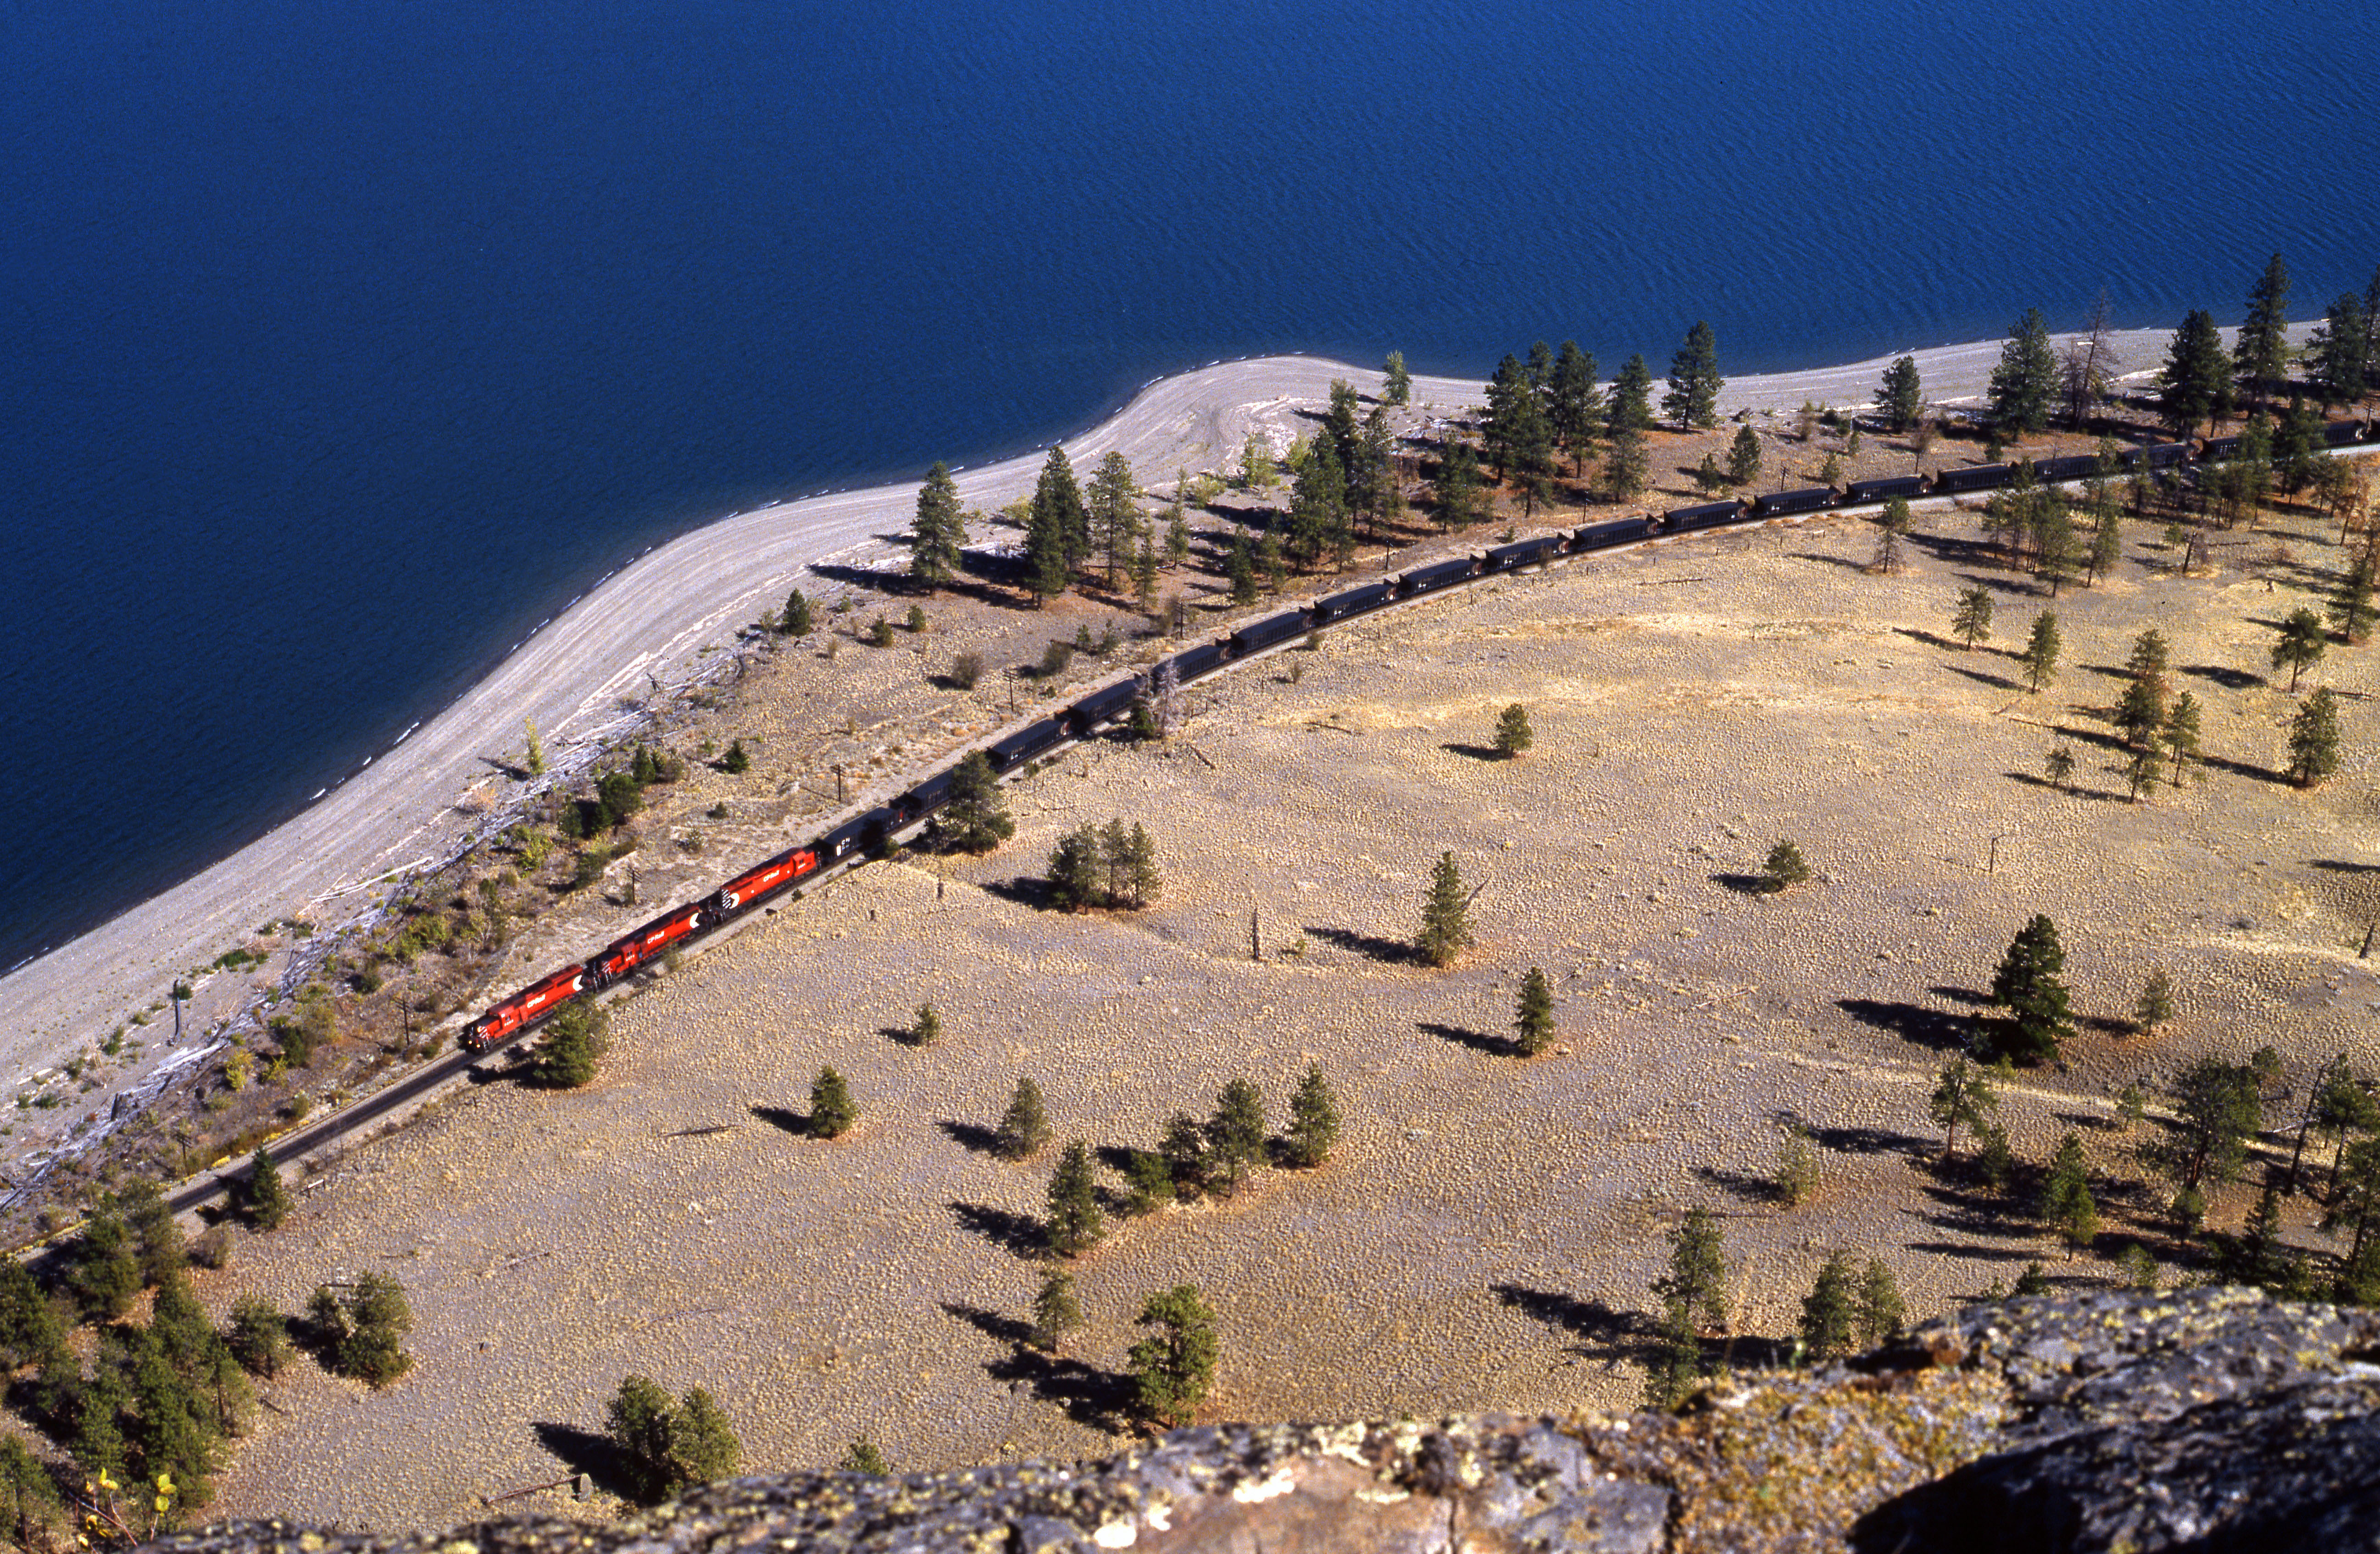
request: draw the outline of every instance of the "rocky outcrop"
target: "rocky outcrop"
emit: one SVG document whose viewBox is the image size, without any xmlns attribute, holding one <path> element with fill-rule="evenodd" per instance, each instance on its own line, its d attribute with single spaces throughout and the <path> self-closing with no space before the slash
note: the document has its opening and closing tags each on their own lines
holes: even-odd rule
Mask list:
<svg viewBox="0 0 2380 1554">
<path fill-rule="evenodd" d="M 722 1554 L 741 1550 L 976 1550 L 1005 1554 L 1452 1550 L 1706 1551 L 1788 1550 L 2316 1550 L 2380 1548 L 2380 1314 L 2277 1304 L 2252 1291 L 2205 1290 L 2172 1294 L 2026 1300 L 1972 1309 L 1852 1365 L 1725 1379 L 1676 1415 L 1469 1416 L 1438 1423 L 1196 1427 L 1102 1463 L 1018 1464 L 890 1479 L 816 1473 L 718 1486 L 610 1527 L 525 1516 L 408 1537 L 328 1535 L 276 1523 L 237 1524 L 168 1540 L 164 1547 L 194 1554 Z"/>
</svg>

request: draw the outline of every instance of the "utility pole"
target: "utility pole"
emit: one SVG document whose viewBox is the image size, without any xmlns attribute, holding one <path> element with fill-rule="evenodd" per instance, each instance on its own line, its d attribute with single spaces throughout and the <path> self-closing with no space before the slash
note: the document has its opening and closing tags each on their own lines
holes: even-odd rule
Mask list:
<svg viewBox="0 0 2380 1554">
<path fill-rule="evenodd" d="M 1261 964 L 1262 960 L 1261 934 L 1259 907 L 1252 894 L 1250 922 L 1252 961 Z"/>
</svg>

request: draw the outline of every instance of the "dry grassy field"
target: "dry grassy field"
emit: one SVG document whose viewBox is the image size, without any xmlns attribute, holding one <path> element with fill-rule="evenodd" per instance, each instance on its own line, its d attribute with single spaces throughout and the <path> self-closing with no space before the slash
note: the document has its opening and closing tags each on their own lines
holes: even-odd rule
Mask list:
<svg viewBox="0 0 2380 1554">
<path fill-rule="evenodd" d="M 710 1387 L 737 1423 L 753 1470 L 830 1464 L 864 1431 L 902 1468 L 1110 1449 L 1132 1317 L 1147 1292 L 1194 1281 L 1220 1311 L 1225 1357 L 1208 1417 L 1322 1417 L 1630 1404 L 1647 1290 L 1678 1213 L 1705 1203 L 1723 1215 L 1743 1334 L 1780 1336 L 1829 1248 L 1883 1256 L 1921 1316 L 2046 1260 L 2054 1279 L 2105 1280 L 2128 1239 L 2168 1247 L 2109 1098 L 2199 1053 L 2277 1046 L 2298 1077 L 2335 1050 L 2370 1064 L 2375 980 L 2356 952 L 2375 912 L 2372 704 L 2346 702 L 2346 767 L 2311 793 L 2277 780 L 2292 698 L 2265 679 L 2272 624 L 2325 583 L 2338 554 L 2316 520 L 2278 522 L 2296 562 L 2264 577 L 2169 577 L 2153 528 L 2131 524 L 2117 577 L 2052 601 L 1983 558 L 1971 516 L 1933 509 L 1896 577 L 1865 572 L 1874 530 L 1845 520 L 1679 541 L 1502 580 L 1341 628 L 1190 691 L 1187 735 L 1162 748 L 1095 741 L 1009 789 L 1018 834 L 993 856 L 872 865 L 794 902 L 614 1009 L 615 1049 L 596 1086 L 564 1095 L 487 1082 L 313 1184 L 294 1222 L 210 1279 L 299 1305 L 315 1281 L 382 1267 L 405 1281 L 419 1317 L 414 1375 L 380 1394 L 299 1367 L 224 1479 L 219 1511 L 394 1528 L 466 1518 L 489 1496 L 594 1462 L 589 1437 L 624 1373 Z M 1019 1074 L 1044 1087 L 1060 1140 L 1151 1147 L 1166 1118 L 1246 1074 L 1279 1113 L 1307 1064 L 1320 1063 L 1348 1112 L 1342 1147 L 1320 1171 L 1262 1171 L 1241 1196 L 1122 1222 L 1075 1269 L 1089 1324 L 1055 1360 L 1017 1343 L 1038 1271 L 1027 1252 L 1051 1162 L 995 1159 L 985 1139 Z M 2018 1150 L 2037 1160 L 2079 1128 L 2103 1174 L 2100 1254 L 2067 1262 L 2020 1210 L 1935 1175 L 1925 1097 L 2012 934 L 2035 911 L 2058 921 L 2082 1026 L 2064 1071 L 2024 1074 L 2004 1107 Z M 2131 637 L 2154 625 L 2207 713 L 2203 778 L 2128 804 L 2107 722 Z M 1072 916 L 1039 910 L 1033 880 L 1063 832 L 1119 816 L 1158 837 L 1165 892 L 1142 914 Z M 1477 945 L 1449 971 L 1406 959 L 1430 865 L 1445 850 L 1476 886 Z M 1505 1050 L 1518 979 L 1536 965 L 1555 983 L 1560 1045 L 1534 1061 Z M 1788 1209 L 1765 1186 L 1786 1119 L 1810 1127 L 1825 1161 L 1820 1193 Z M 2067 654 L 2056 685 L 2028 696 L 2008 649 L 2043 607 L 2059 613 Z M 861 1124 L 832 1144 L 795 1131 L 821 1063 L 851 1081 Z M 1971 653 L 1943 640 L 1951 595 L 1975 579 L 1996 591 L 1996 637 Z M 1743 888 L 1774 840 L 1795 838 L 1820 878 L 1780 897 Z M 2153 966 L 2180 986 L 2180 1016 L 2153 1038 L 2123 1020 Z M 1518 761 L 1487 759 L 1498 710 L 1527 705 L 1537 745 Z M 2333 649 L 2310 682 L 2360 690 L 2371 650 Z M 2072 795 L 2039 777 L 2059 728 L 2082 758 Z M 945 1026 L 930 1049 L 895 1038 L 926 998 Z M 919 700 L 918 728 L 987 716 Z"/>
</svg>

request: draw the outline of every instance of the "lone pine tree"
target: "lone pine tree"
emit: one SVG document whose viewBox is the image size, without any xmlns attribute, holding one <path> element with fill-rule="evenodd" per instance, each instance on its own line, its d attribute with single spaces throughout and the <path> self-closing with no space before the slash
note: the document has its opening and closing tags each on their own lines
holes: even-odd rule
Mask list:
<svg viewBox="0 0 2380 1554">
<path fill-rule="evenodd" d="M 910 574 L 914 580 L 930 589 L 941 587 L 955 579 L 959 572 L 965 528 L 957 489 L 947 465 L 939 460 L 930 467 L 919 491 L 909 541 L 911 549 Z"/>
<path fill-rule="evenodd" d="M 821 1068 L 812 1086 L 808 1127 L 813 1136 L 827 1139 L 837 1138 L 849 1130 L 857 1117 L 857 1109 L 844 1080 L 833 1067 L 830 1065 Z"/>
<path fill-rule="evenodd" d="M 2010 1012 L 2010 1027 L 2002 1048 L 2012 1058 L 2025 1062 L 2054 1062 L 2059 1057 L 2059 1040 L 2073 1034 L 2068 993 L 2059 977 L 2065 960 L 2055 925 L 2047 916 L 2037 914 L 2019 931 L 1995 974 L 1991 990 L 1994 1002 Z"/>
<path fill-rule="evenodd" d="M 1537 1056 L 1550 1044 L 1554 1031 L 1553 1002 L 1549 982 L 1540 968 L 1531 966 L 1525 975 L 1519 995 L 1515 1018 L 1516 1046 L 1524 1056 Z"/>
<path fill-rule="evenodd" d="M 1947 1060 L 1937 1076 L 1937 1085 L 1929 1099 L 1928 1112 L 1934 1122 L 1947 1130 L 1943 1161 L 1954 1159 L 1956 1139 L 1961 1128 L 1980 1134 L 1990 1125 L 1998 1111 L 1998 1097 L 1991 1085 L 1987 1072 L 1961 1054 Z"/>
<path fill-rule="evenodd" d="M 1530 748 L 1534 742 L 1534 734 L 1525 705 L 1514 702 L 1506 708 L 1500 718 L 1493 743 L 1498 754 L 1507 759 L 1512 759 Z"/>
<path fill-rule="evenodd" d="M 2058 661 L 2062 647 L 2058 618 L 2054 613 L 2044 612 L 2036 616 L 2020 663 L 2028 674 L 2030 691 L 2037 694 L 2044 685 L 2054 682 Z"/>
<path fill-rule="evenodd" d="M 1905 355 L 1895 359 L 1886 370 L 1874 398 L 1876 413 L 1893 432 L 1906 432 L 1916 424 L 1922 412 L 1922 393 L 1919 370 L 1912 357 Z"/>
<path fill-rule="evenodd" d="M 609 1012 L 585 994 L 569 1001 L 549 1022 L 531 1064 L 532 1082 L 548 1088 L 577 1088 L 592 1081 L 599 1062 L 609 1044 Z"/>
<path fill-rule="evenodd" d="M 1758 436 L 1747 423 L 1740 428 L 1730 447 L 1727 467 L 1727 476 L 1730 483 L 1740 486 L 1752 484 L 1759 478 L 1762 462 L 1762 451 Z"/>
<path fill-rule="evenodd" d="M 2019 439 L 2040 432 L 2047 424 L 2058 397 L 2058 367 L 2043 316 L 2036 307 L 2012 326 L 1999 361 L 1991 373 L 1987 392 L 1989 423 L 1997 435 Z"/>
<path fill-rule="evenodd" d="M 267 1148 L 261 1146 L 252 1156 L 249 1174 L 242 1187 L 242 1209 L 249 1225 L 261 1232 L 277 1229 L 285 1220 L 292 1205 L 277 1167 Z"/>
<path fill-rule="evenodd" d="M 1831 1251 L 1820 1267 L 1809 1293 L 1803 1298 L 1798 1334 L 1806 1354 L 1822 1360 L 1849 1351 L 1858 1328 L 1858 1271 L 1849 1251 Z"/>
<path fill-rule="evenodd" d="M 2292 611 L 2281 625 L 2277 637 L 2270 652 L 2271 662 L 2277 670 L 2285 667 L 2290 671 L 2289 692 L 2295 695 L 2302 671 L 2319 662 L 2325 654 L 2327 640 L 2323 620 L 2312 608 L 2301 606 Z"/>
<path fill-rule="evenodd" d="M 1796 843 L 1788 839 L 1779 841 L 1770 850 L 1764 863 L 1763 881 L 1770 893 L 1781 893 L 1796 884 L 1807 881 L 1813 874 Z"/>
<path fill-rule="evenodd" d="M 2336 698 L 2329 687 L 2323 687 L 2307 698 L 2292 721 L 2288 738 L 2289 755 L 2289 776 L 2300 787 L 2310 787 L 2336 771 L 2339 763 L 2339 734 Z"/>
<path fill-rule="evenodd" d="M 1653 1292 L 1669 1306 L 1684 1312 L 1689 1321 L 1723 1329 L 1729 1316 L 1723 1232 L 1708 1208 L 1698 1206 L 1688 1210 L 1681 1224 L 1669 1233 L 1670 1255 L 1667 1271 L 1653 1283 Z"/>
<path fill-rule="evenodd" d="M 1024 1159 L 1038 1152 L 1048 1141 L 1050 1130 L 1042 1091 L 1030 1076 L 1019 1076 L 1006 1110 L 994 1134 L 993 1152 L 1007 1159 Z"/>
<path fill-rule="evenodd" d="M 2039 1212 L 2043 1223 L 2068 1244 L 2070 1260 L 2074 1252 L 2089 1245 L 2096 1237 L 2098 1220 L 2095 1202 L 2089 1188 L 2087 1168 L 2079 1136 L 2070 1131 L 2062 1139 L 2044 1185 Z"/>
<path fill-rule="evenodd" d="M 1439 967 L 1449 965 L 1473 942 L 1468 916 L 1471 896 L 1464 889 L 1459 868 L 1451 851 L 1443 854 L 1433 870 L 1432 882 L 1425 900 L 1422 927 L 1415 941 L 1415 952 L 1426 964 Z"/>
<path fill-rule="evenodd" d="M 1993 599 L 1987 588 L 1979 585 L 1961 589 L 1955 600 L 1951 622 L 1952 634 L 1961 639 L 1964 648 L 1970 651 L 1978 642 L 1989 639 L 1993 614 Z"/>
</svg>

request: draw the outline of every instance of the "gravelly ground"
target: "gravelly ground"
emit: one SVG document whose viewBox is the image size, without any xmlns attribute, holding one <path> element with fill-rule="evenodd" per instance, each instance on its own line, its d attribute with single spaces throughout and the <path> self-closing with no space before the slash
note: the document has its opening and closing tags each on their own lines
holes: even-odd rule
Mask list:
<svg viewBox="0 0 2380 1554">
<path fill-rule="evenodd" d="M 830 1463 L 863 1430 L 903 1467 L 1107 1451 L 1102 1413 L 1143 1293 L 1190 1279 L 1217 1304 L 1227 1347 L 1213 1417 L 1335 1417 L 1631 1402 L 1638 1378 L 1618 1355 L 1678 1208 L 1704 1201 L 1725 1212 L 1748 1332 L 1780 1333 L 1828 1247 L 1888 1256 L 1921 1315 L 2047 1257 L 2058 1276 L 2104 1278 L 1917 1170 L 1935 1048 L 2029 912 L 2058 919 L 2082 1012 L 2119 1016 L 2154 964 L 2182 983 L 2182 1017 L 2159 1039 L 2086 1029 L 2068 1074 L 2028 1076 L 2008 1107 L 2018 1146 L 2038 1159 L 2127 1079 L 2204 1050 L 2360 1054 L 2380 990 L 2354 954 L 2367 919 L 2372 714 L 2348 702 L 2349 770 L 2311 795 L 2270 782 L 2292 700 L 2254 677 L 2289 593 L 2251 579 L 2167 579 L 2138 525 L 2120 577 L 2058 601 L 2070 665 L 2049 694 L 2024 696 L 2009 656 L 1929 641 L 1965 577 L 1998 589 L 2004 639 L 2046 602 L 1936 537 L 1901 577 L 1866 576 L 1867 529 L 1838 524 L 1709 539 L 1576 564 L 1356 625 L 1191 693 L 1190 751 L 1088 747 L 1013 790 L 1019 835 L 988 860 L 870 867 L 796 903 L 616 1011 L 617 1052 L 596 1087 L 561 1097 L 487 1085 L 356 1159 L 225 1277 L 296 1305 L 318 1278 L 378 1265 L 406 1280 L 420 1319 L 415 1376 L 379 1396 L 303 1371 L 225 1477 L 220 1510 L 392 1528 L 458 1520 L 485 1494 L 561 1474 L 624 1372 L 711 1387 L 736 1420 L 756 1469 Z M 1340 1156 L 1320 1172 L 1265 1172 L 1242 1198 L 1128 1223 L 1077 1269 L 1090 1326 L 1057 1366 L 1019 1359 L 1010 1336 L 1038 1277 L 1008 1243 L 1040 1205 L 1049 1160 L 1009 1166 L 970 1147 L 1022 1072 L 1044 1084 L 1062 1137 L 1151 1145 L 1165 1115 L 1246 1073 L 1278 1107 L 1309 1061 L 1332 1076 L 1351 1118 Z M 2154 623 L 2174 639 L 2178 679 L 2208 705 L 2206 781 L 2131 807 L 2096 735 L 2131 634 Z M 1165 898 L 1135 918 L 1053 917 L 1017 898 L 1062 830 L 1119 815 L 1148 823 L 1164 850 Z M 1443 974 L 1393 959 L 1440 848 L 1484 885 L 1476 950 Z M 1534 963 L 1556 977 L 1562 1051 L 1528 1062 L 1481 1048 L 1507 1028 L 1517 976 Z M 1761 1195 L 1782 1112 L 1804 1118 L 1826 1147 L 1824 1192 L 1789 1211 Z M 822 1062 L 850 1077 L 864 1123 L 832 1145 L 785 1131 Z M 1730 889 L 1779 836 L 1795 836 L 1825 880 L 1779 899 Z M 1475 755 L 1506 701 L 1530 705 L 1538 748 L 1511 764 Z M 2057 721 L 2081 732 L 2082 798 L 2033 782 Z M 948 1034 L 924 1051 L 887 1037 L 929 995 Z M 2289 539 L 2313 582 L 2335 555 L 2313 524 Z M 2354 688 L 2367 654 L 2334 649 L 2319 677 Z M 2124 1138 L 2091 1134 L 2113 1178 L 2132 1176 Z M 1252 904 L 1272 953 L 1247 959 Z M 1934 512 L 1937 536 L 1972 538 L 1967 521 Z"/>
</svg>

